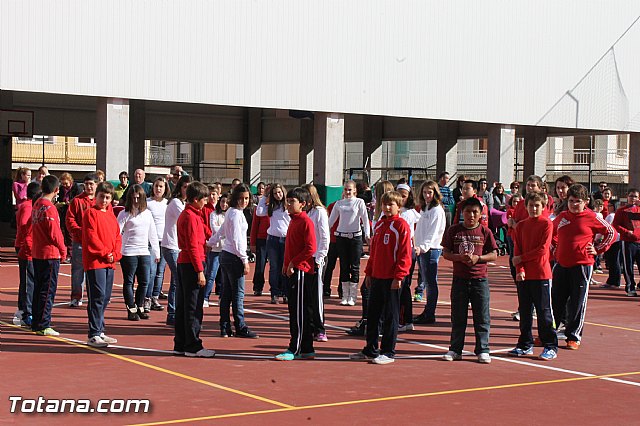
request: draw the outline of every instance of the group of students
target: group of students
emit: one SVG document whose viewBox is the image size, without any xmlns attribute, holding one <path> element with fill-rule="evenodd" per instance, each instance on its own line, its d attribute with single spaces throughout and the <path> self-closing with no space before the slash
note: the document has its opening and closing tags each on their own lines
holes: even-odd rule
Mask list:
<svg viewBox="0 0 640 426">
<path fill-rule="evenodd" d="M 367 345 L 353 359 L 373 359 L 376 364 L 394 362 L 396 333 L 413 329 L 413 325 L 434 323 L 438 296 L 437 267 L 440 256 L 454 263 L 451 296 L 451 347 L 444 360 L 461 359 L 469 302 L 472 306 L 478 362 L 489 363 L 489 291 L 487 263 L 496 259 L 496 240 L 486 225 L 487 208 L 473 180 L 464 181 L 451 226 L 447 230 L 446 210 L 440 184 L 428 180 L 421 185 L 416 202 L 409 184 L 382 182 L 375 186 L 375 210 L 370 224 L 364 201 L 356 196 L 356 183 L 346 181 L 342 198 L 325 209 L 313 184 L 287 191 L 279 184 L 260 188 L 256 198 L 245 184 L 237 182 L 229 195 L 182 175 L 174 186 L 170 202 L 166 201 L 167 181 L 161 177 L 155 180 L 148 201 L 144 189 L 136 184 L 127 193 L 124 210 L 116 217 L 113 213 L 114 186 L 89 174 L 85 179 L 84 192 L 75 198 L 67 213 L 66 225 L 73 237 L 72 278 L 75 259 L 80 261 L 79 274 L 86 275 L 88 300 L 88 345 L 103 347 L 117 340 L 104 334 L 104 310 L 110 301 L 115 263 L 120 262 L 123 273 L 123 292 L 129 320 L 147 319 L 150 310 L 164 310 L 158 302 L 166 261 L 171 271 L 167 324 L 175 326 L 174 353 L 209 358 L 215 353 L 203 347 L 199 334 L 204 310 L 220 269 L 220 336 L 258 337 L 244 322 L 244 276 L 249 272 L 249 253 L 256 251 L 254 294 L 261 295 L 265 280 L 256 280 L 268 258 L 272 303 L 286 302 L 289 307 L 291 339 L 288 349 L 275 358 L 282 360 L 314 358 L 313 340 L 326 341 L 323 301 L 332 250 L 340 260 L 341 304 L 354 306 L 359 282 L 360 257 L 364 240 L 369 243 L 370 255 L 362 285 L 362 317 L 349 334 L 367 334 Z M 605 252 L 614 242 L 617 232 L 588 207 L 589 193 L 581 184 L 558 190 L 564 210 L 553 209 L 553 199 L 542 191 L 544 184 L 538 176 L 527 179 L 527 194 L 523 204 L 516 195 L 510 199 L 508 240 L 513 243 L 510 257 L 518 292 L 521 335 L 511 355 L 521 356 L 532 353 L 534 343 L 531 328 L 534 306 L 537 313 L 543 360 L 557 357 L 557 329 L 563 323 L 568 348 L 579 348 L 594 257 Z M 53 203 L 59 191 L 56 176 L 47 176 L 27 187 L 27 199 L 42 193 L 33 203 L 18 204 L 18 236 L 16 242 L 20 266 L 19 321 L 41 335 L 57 335 L 50 322 L 60 260 L 67 255 L 59 218 Z M 620 210 L 613 223 L 625 244 L 623 260 L 640 258 L 635 226 L 640 224 L 636 190 L 629 190 L 629 206 Z M 420 278 L 416 293 L 426 291 L 427 302 L 421 315 L 412 317 L 411 278 L 417 261 Z M 247 248 L 248 223 L 245 212 L 252 202 L 258 202 L 253 212 L 250 252 Z M 80 305 L 82 288 L 72 288 L 72 305 Z M 634 291 L 632 268 L 628 282 L 628 293 Z M 382 346 L 378 350 L 378 333 L 382 329 Z M 135 277 L 139 283 L 134 295 L 133 287 Z M 231 327 L 231 309 L 235 331 Z"/>
</svg>

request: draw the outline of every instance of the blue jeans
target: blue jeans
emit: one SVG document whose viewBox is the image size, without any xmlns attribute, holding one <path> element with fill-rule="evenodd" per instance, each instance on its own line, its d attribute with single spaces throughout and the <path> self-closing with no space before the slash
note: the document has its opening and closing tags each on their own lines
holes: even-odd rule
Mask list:
<svg viewBox="0 0 640 426">
<path fill-rule="evenodd" d="M 155 263 L 155 259 L 151 259 L 150 267 L 149 284 L 147 288 L 146 297 L 149 298 L 154 297 L 158 297 L 162 289 L 163 282 L 166 264 L 166 261 L 161 254 L 159 263 Z M 151 256 L 153 256 L 152 250 L 150 249 Z"/>
<path fill-rule="evenodd" d="M 490 296 L 488 279 L 484 278 L 478 279 L 467 279 L 454 277 L 451 289 L 451 321 L 452 325 L 450 350 L 455 352 L 461 354 L 463 350 L 468 317 L 468 304 L 471 303 L 472 309 L 474 330 L 476 341 L 474 354 L 489 353 L 490 314 L 489 310 Z"/>
<path fill-rule="evenodd" d="M 87 291 L 88 301 L 87 308 L 89 329 L 88 334 L 89 338 L 99 335 L 104 332 L 104 312 L 107 306 L 112 290 L 114 275 L 114 269 L 108 268 L 103 268 L 87 271 Z"/>
<path fill-rule="evenodd" d="M 123 256 L 120 262 L 121 264 L 123 276 L 123 294 L 126 306 L 132 308 L 135 306 L 142 308 L 146 294 L 149 276 L 151 256 L 147 255 L 141 256 Z M 135 292 L 135 300 L 133 290 L 134 280 L 137 276 L 138 285 Z"/>
<path fill-rule="evenodd" d="M 83 295 L 86 277 L 82 261 L 82 247 L 81 243 L 73 242 L 72 245 L 71 268 L 71 287 L 72 285 L 71 294 L 71 300 L 75 299 L 80 300 L 82 299 Z"/>
<path fill-rule="evenodd" d="M 288 282 L 282 273 L 282 269 L 284 260 L 285 242 L 285 238 L 276 237 L 269 235 L 267 238 L 267 242 L 266 246 L 267 250 L 267 255 L 269 263 L 269 276 L 270 292 L 272 296 L 282 297 L 288 295 Z"/>
<path fill-rule="evenodd" d="M 244 307 L 243 307 L 245 287 L 244 266 L 239 257 L 223 250 L 220 255 L 220 264 L 223 280 L 219 310 L 220 310 L 220 329 L 230 329 L 230 307 L 233 306 L 233 311 L 234 325 L 237 332 L 247 327 L 244 320 Z"/>
<path fill-rule="evenodd" d="M 422 315 L 427 319 L 434 319 L 439 293 L 437 279 L 438 265 L 442 250 L 440 249 L 431 249 L 425 253 L 421 253 L 419 257 L 419 267 L 421 272 L 421 276 L 424 281 L 420 283 L 419 289 L 421 294 L 423 289 L 426 288 L 426 297 L 427 299 L 425 309 Z"/>
<path fill-rule="evenodd" d="M 161 251 L 162 257 L 165 261 L 171 272 L 170 287 L 169 286 L 167 309 L 167 317 L 171 319 L 175 318 L 175 313 L 176 287 L 178 278 L 177 269 L 177 262 L 179 251 L 161 247 Z"/>
<path fill-rule="evenodd" d="M 32 311 L 32 323 L 31 327 L 33 331 L 43 330 L 50 327 L 51 317 L 51 313 L 57 289 L 57 285 L 60 262 L 60 259 L 33 259 L 34 273 L 34 287 Z"/>
<path fill-rule="evenodd" d="M 32 304 L 34 289 L 34 271 L 33 262 L 30 260 L 18 258 L 19 268 L 19 286 L 18 305 L 18 309 L 23 311 L 22 319 L 26 320 L 32 313 Z"/>
<path fill-rule="evenodd" d="M 213 290 L 215 279 L 217 275 L 219 269 L 220 263 L 219 256 L 220 258 L 220 252 L 211 251 L 207 254 L 206 271 L 206 284 L 204 292 L 204 300 L 208 301 Z"/>
</svg>

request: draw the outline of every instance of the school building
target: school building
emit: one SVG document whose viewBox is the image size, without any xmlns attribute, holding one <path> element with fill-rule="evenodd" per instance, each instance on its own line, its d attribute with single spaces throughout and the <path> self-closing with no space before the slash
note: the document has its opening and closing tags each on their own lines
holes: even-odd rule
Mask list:
<svg viewBox="0 0 640 426">
<path fill-rule="evenodd" d="M 47 164 L 53 172 L 70 171 L 80 174 L 100 167 L 110 180 L 121 171 L 143 167 L 151 174 L 164 174 L 175 163 L 206 182 L 242 177 L 246 182 L 279 181 L 289 185 L 313 181 L 326 198 L 338 198 L 344 177 L 366 177 L 370 182 L 409 170 L 431 177 L 443 170 L 507 183 L 534 173 L 550 179 L 567 172 L 583 182 L 603 180 L 640 186 L 640 65 L 640 1 L 541 1 L 530 4 L 493 0 L 481 2 L 387 1 L 375 0 L 304 2 L 277 0 L 267 2 L 115 0 L 108 2 L 21 0 L 0 2 L 0 196 L 5 203 L 14 167 Z"/>
</svg>

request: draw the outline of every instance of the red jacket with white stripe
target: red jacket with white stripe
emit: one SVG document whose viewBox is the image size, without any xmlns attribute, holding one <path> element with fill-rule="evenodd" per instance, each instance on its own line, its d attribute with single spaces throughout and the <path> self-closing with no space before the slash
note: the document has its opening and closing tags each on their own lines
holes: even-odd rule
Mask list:
<svg viewBox="0 0 640 426">
<path fill-rule="evenodd" d="M 551 248 L 557 262 L 562 266 L 567 268 L 579 265 L 592 265 L 595 257 L 586 252 L 587 245 L 591 242 L 599 254 L 605 252 L 617 237 L 617 233 L 610 224 L 598 216 L 592 210 L 586 209 L 582 212 L 575 214 L 567 210 L 559 214 L 553 222 L 553 234 Z"/>
<path fill-rule="evenodd" d="M 34 202 L 32 212 L 32 255 L 33 259 L 48 260 L 60 259 L 66 257 L 66 247 L 61 229 L 59 214 L 56 208 L 49 199 L 42 197 Z"/>
<path fill-rule="evenodd" d="M 411 236 L 411 231 L 408 222 L 396 215 L 391 217 L 383 216 L 376 222 L 374 230 L 374 235 L 371 241 L 370 256 L 365 269 L 365 274 L 370 277 L 378 279 L 397 279 L 401 280 L 409 274 L 412 259 Z"/>
</svg>

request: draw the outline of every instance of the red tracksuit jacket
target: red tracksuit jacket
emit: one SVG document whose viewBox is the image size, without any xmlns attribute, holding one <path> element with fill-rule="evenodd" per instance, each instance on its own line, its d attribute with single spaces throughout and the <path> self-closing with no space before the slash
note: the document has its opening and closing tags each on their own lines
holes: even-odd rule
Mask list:
<svg viewBox="0 0 640 426">
<path fill-rule="evenodd" d="M 76 243 L 81 243 L 82 239 L 82 219 L 84 212 L 92 207 L 95 203 L 93 199 L 88 198 L 87 194 L 83 192 L 83 193 L 75 197 L 70 204 L 66 214 L 65 223 L 68 231 L 72 238 L 72 241 Z"/>
<path fill-rule="evenodd" d="M 365 275 L 377 279 L 396 279 L 403 280 L 409 273 L 412 260 L 411 235 L 411 231 L 407 222 L 398 215 L 390 217 L 383 216 L 376 222 L 373 237 L 371 241 L 370 257 L 365 268 Z"/>
<path fill-rule="evenodd" d="M 58 259 L 66 257 L 66 247 L 62 233 L 58 211 L 51 201 L 43 197 L 35 201 L 32 212 L 32 235 L 33 239 L 32 246 L 32 255 L 33 259 L 48 260 Z"/>
<path fill-rule="evenodd" d="M 536 218 L 528 218 L 518 223 L 514 232 L 514 256 L 521 256 L 522 262 L 516 265 L 516 273 L 525 272 L 525 280 L 544 280 L 552 278 L 552 273 L 550 265 L 550 248 L 553 232 L 553 224 L 546 216 L 542 215 Z"/>
<path fill-rule="evenodd" d="M 205 259 L 205 229 L 202 212 L 190 204 L 187 204 L 184 210 L 180 215 L 177 222 L 177 227 L 178 245 L 181 250 L 178 257 L 178 263 L 191 263 L 196 272 L 202 272 Z"/>
<path fill-rule="evenodd" d="M 287 267 L 292 262 L 293 267 L 306 273 L 311 274 L 315 274 L 315 262 L 313 255 L 316 251 L 316 244 L 315 229 L 312 221 L 305 212 L 300 212 L 302 213 L 290 215 L 291 221 L 289 225 L 285 242 L 285 250 L 283 266 Z"/>
<path fill-rule="evenodd" d="M 616 231 L 620 234 L 620 240 L 627 242 L 640 242 L 640 207 L 634 205 L 621 207 L 616 211 L 612 225 Z"/>
<path fill-rule="evenodd" d="M 604 220 L 600 218 L 592 210 L 586 209 L 577 215 L 565 210 L 555 218 L 551 248 L 557 262 L 562 266 L 567 268 L 579 265 L 592 265 L 595 257 L 586 253 L 586 246 L 591 242 L 599 254 L 605 252 L 616 239 L 617 234 L 613 227 Z M 602 238 L 595 238 L 598 233 Z"/>
<path fill-rule="evenodd" d="M 122 257 L 121 251 L 122 247 L 121 234 L 119 226 L 116 218 L 112 211 L 108 210 L 105 213 L 95 206 L 84 212 L 82 227 L 82 250 L 83 266 L 85 270 L 92 270 L 108 268 L 114 269 L 116 264 Z M 114 263 L 109 263 L 107 258 L 110 253 L 114 258 Z"/>
<path fill-rule="evenodd" d="M 31 252 L 32 246 L 32 202 L 29 200 L 28 202 L 24 202 L 19 205 L 16 214 L 17 230 L 15 243 L 15 247 L 19 249 L 18 254 L 18 258 L 25 260 L 32 260 Z"/>
</svg>

